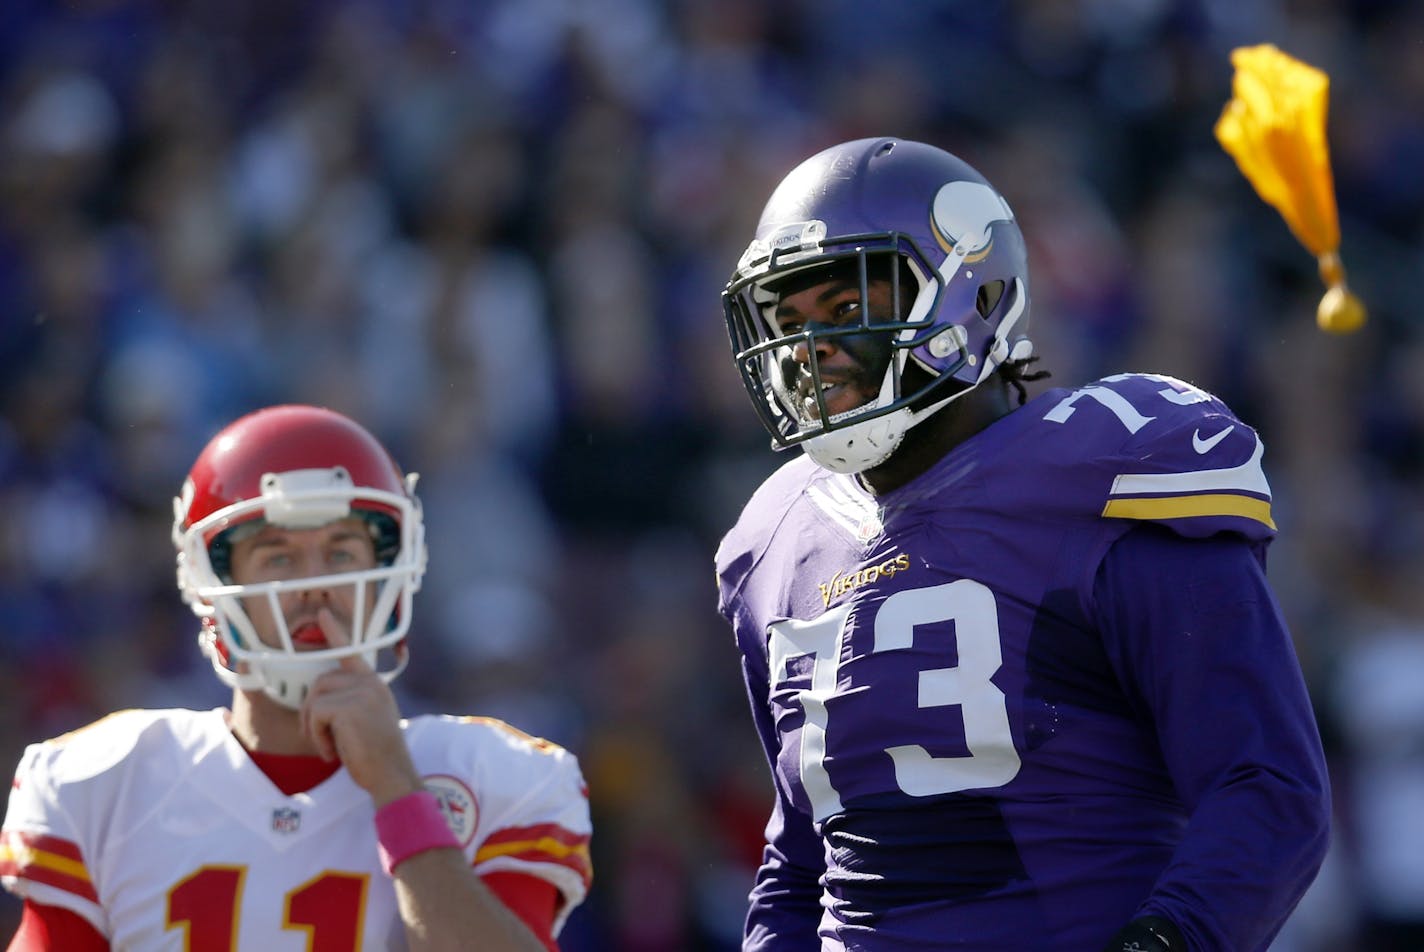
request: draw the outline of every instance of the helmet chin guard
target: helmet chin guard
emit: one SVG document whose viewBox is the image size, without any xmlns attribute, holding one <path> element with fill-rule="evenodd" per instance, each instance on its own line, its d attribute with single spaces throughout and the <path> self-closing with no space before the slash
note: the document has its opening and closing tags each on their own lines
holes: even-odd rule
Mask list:
<svg viewBox="0 0 1424 952">
<path fill-rule="evenodd" d="M 309 693 L 312 683 L 321 675 L 338 667 L 340 662 L 333 660 L 281 659 L 253 663 L 253 671 L 262 679 L 262 689 L 265 694 L 285 707 L 296 709 L 300 707 Z M 366 656 L 367 663 L 374 665 L 374 652 Z"/>
<path fill-rule="evenodd" d="M 887 415 L 858 421 L 837 429 L 831 429 L 807 440 L 804 445 L 806 453 L 821 467 L 836 473 L 853 474 L 878 466 L 887 460 L 897 449 L 914 420 L 912 412 L 907 406 Z"/>
<path fill-rule="evenodd" d="M 291 657 L 265 652 L 261 661 L 256 659 L 243 662 L 240 671 L 230 666 L 228 645 L 215 625 L 205 625 L 199 637 L 200 648 L 209 659 L 218 678 L 230 687 L 246 691 L 260 691 L 284 707 L 297 710 L 305 700 L 315 680 L 328 671 L 339 668 L 339 659 Z M 401 651 L 398 667 L 380 674 L 388 684 L 405 666 L 405 652 Z M 376 651 L 358 653 L 374 670 L 378 660 Z"/>
</svg>

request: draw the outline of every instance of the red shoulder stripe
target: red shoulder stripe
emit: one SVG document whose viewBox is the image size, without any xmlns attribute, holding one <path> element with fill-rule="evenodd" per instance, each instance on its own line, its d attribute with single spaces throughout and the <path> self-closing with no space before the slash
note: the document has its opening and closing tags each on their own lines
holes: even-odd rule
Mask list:
<svg viewBox="0 0 1424 952">
<path fill-rule="evenodd" d="M 580 876 L 586 886 L 591 882 L 592 874 L 588 835 L 576 833 L 555 824 L 542 824 L 528 827 L 510 827 L 497 831 L 482 843 L 473 860 L 477 864 L 497 858 L 506 857 L 537 863 L 552 863 L 566 867 Z"/>
<path fill-rule="evenodd" d="M 580 834 L 554 823 L 546 823 L 519 827 L 506 827 L 492 833 L 485 841 L 485 845 L 542 839 L 549 839 L 572 846 L 587 842 L 589 838 L 587 834 Z"/>
<path fill-rule="evenodd" d="M 58 888 L 93 902 L 98 899 L 77 844 L 57 837 L 12 830 L 0 831 L 0 875 L 15 876 Z"/>
</svg>

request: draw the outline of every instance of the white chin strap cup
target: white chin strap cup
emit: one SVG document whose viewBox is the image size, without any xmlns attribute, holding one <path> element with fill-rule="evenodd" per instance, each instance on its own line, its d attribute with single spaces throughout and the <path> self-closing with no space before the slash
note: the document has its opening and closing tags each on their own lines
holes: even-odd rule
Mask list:
<svg viewBox="0 0 1424 952">
<path fill-rule="evenodd" d="M 305 700 L 314 681 L 323 674 L 340 666 L 338 661 L 329 659 L 324 660 L 282 659 L 270 662 L 255 662 L 250 665 L 262 680 L 261 690 L 269 697 L 288 708 L 298 709 Z"/>
<path fill-rule="evenodd" d="M 913 421 L 912 411 L 907 407 L 885 416 L 850 425 L 809 439 L 805 444 L 806 453 L 821 467 L 836 473 L 847 474 L 858 473 L 885 462 L 897 449 Z"/>
<path fill-rule="evenodd" d="M 278 657 L 244 662 L 247 670 L 239 672 L 225 666 L 217 652 L 204 645 L 204 652 L 208 654 L 214 670 L 222 681 L 229 686 L 246 691 L 260 691 L 283 706 L 294 710 L 299 709 L 307 697 L 315 680 L 323 674 L 340 666 L 339 659 L 325 658 Z M 378 650 L 361 652 L 361 657 L 374 669 L 378 663 Z M 394 671 L 380 672 L 381 679 L 388 683 L 405 667 L 403 658 Z"/>
</svg>

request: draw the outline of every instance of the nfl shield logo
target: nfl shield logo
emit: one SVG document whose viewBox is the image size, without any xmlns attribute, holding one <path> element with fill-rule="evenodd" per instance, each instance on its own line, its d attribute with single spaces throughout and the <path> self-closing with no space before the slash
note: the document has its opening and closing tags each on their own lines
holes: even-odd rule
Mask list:
<svg viewBox="0 0 1424 952">
<path fill-rule="evenodd" d="M 288 807 L 280 807 L 273 810 L 272 821 L 272 828 L 274 832 L 283 833 L 293 833 L 298 830 L 300 823 L 300 813 L 295 809 Z"/>
</svg>

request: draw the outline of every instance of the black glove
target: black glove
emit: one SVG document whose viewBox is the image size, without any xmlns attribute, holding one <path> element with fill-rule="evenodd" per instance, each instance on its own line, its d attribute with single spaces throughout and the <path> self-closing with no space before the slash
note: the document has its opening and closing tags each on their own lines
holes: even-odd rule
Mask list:
<svg viewBox="0 0 1424 952">
<path fill-rule="evenodd" d="M 1104 948 L 1102 952 L 1186 952 L 1187 946 L 1178 929 L 1168 920 L 1155 916 L 1145 916 L 1134 920 L 1117 933 Z"/>
</svg>

